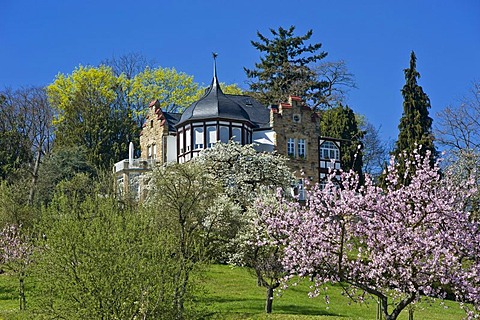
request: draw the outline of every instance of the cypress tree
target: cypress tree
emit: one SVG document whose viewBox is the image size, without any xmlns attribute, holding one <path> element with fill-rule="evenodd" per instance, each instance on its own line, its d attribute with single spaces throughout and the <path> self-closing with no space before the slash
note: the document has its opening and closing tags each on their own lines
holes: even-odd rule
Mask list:
<svg viewBox="0 0 480 320">
<path fill-rule="evenodd" d="M 401 91 L 404 99 L 403 106 L 403 113 L 398 127 L 399 131 L 398 139 L 395 145 L 394 151 L 392 153 L 401 167 L 400 176 L 404 184 L 409 182 L 409 177 L 413 172 L 414 168 L 409 168 L 409 174 L 404 178 L 404 174 L 407 169 L 404 162 L 408 159 L 414 160 L 414 150 L 417 149 L 421 156 L 425 156 L 427 151 L 431 151 L 430 157 L 432 164 L 437 153 L 434 144 L 434 138 L 432 132 L 432 119 L 429 115 L 429 110 L 431 106 L 429 97 L 418 84 L 416 80 L 420 78 L 420 74 L 416 69 L 416 56 L 412 50 L 410 60 L 410 67 L 404 70 L 406 83 Z"/>
</svg>

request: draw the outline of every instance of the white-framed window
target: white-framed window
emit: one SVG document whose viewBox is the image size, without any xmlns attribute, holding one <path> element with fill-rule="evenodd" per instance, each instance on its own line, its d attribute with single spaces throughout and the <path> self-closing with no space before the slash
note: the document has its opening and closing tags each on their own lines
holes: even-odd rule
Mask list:
<svg viewBox="0 0 480 320">
<path fill-rule="evenodd" d="M 295 155 L 295 139 L 293 138 L 288 138 L 287 143 L 287 152 L 288 156 L 290 156 L 294 157 Z"/>
<path fill-rule="evenodd" d="M 340 152 L 338 146 L 334 143 L 330 141 L 326 141 L 321 144 L 320 149 L 320 158 L 330 160 L 328 159 L 340 160 Z"/>
<path fill-rule="evenodd" d="M 147 148 L 148 152 L 148 158 L 150 159 L 152 156 L 152 146 L 150 145 L 149 144 Z"/>
<path fill-rule="evenodd" d="M 228 143 L 229 139 L 229 127 L 225 126 L 220 126 L 220 141 L 223 143 Z"/>
<path fill-rule="evenodd" d="M 204 149 L 204 131 L 203 127 L 195 127 L 194 130 L 194 150 Z"/>
<path fill-rule="evenodd" d="M 191 149 L 191 132 L 190 128 L 189 128 L 185 130 L 185 137 L 186 141 L 185 142 L 186 148 L 186 152 L 189 152 Z"/>
<path fill-rule="evenodd" d="M 210 148 L 217 142 L 217 137 L 216 126 L 208 126 L 207 129 L 207 147 Z"/>
<path fill-rule="evenodd" d="M 179 138 L 178 136 L 179 142 L 179 148 L 180 152 L 178 153 L 183 154 L 184 152 L 184 140 L 183 131 L 179 131 Z"/>
<path fill-rule="evenodd" d="M 233 127 L 232 130 L 232 140 L 236 142 L 241 143 L 242 139 L 242 129 L 237 127 Z"/>
<path fill-rule="evenodd" d="M 152 158 L 155 159 L 156 159 L 157 150 L 156 148 L 156 144 L 153 144 L 152 147 L 153 151 L 152 152 Z"/>
<path fill-rule="evenodd" d="M 297 141 L 297 145 L 298 155 L 300 158 L 306 158 L 306 140 L 304 139 L 298 139 Z"/>
</svg>

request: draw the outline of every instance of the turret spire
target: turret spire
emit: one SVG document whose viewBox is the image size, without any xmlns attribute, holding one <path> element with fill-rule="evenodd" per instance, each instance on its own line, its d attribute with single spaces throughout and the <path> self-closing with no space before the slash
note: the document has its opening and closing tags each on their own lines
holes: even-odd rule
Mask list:
<svg viewBox="0 0 480 320">
<path fill-rule="evenodd" d="M 217 53 L 213 52 L 212 51 L 212 55 L 214 60 L 214 78 L 216 81 L 217 77 L 216 64 L 216 59 L 218 55 Z"/>
</svg>

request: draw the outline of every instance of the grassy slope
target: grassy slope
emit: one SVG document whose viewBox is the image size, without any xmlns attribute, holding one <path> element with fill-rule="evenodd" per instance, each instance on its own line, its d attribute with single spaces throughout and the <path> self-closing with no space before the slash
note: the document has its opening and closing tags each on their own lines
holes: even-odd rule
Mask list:
<svg viewBox="0 0 480 320">
<path fill-rule="evenodd" d="M 304 283 L 287 289 L 281 296 L 276 296 L 273 305 L 273 314 L 267 316 L 264 312 L 264 306 L 265 288 L 257 287 L 255 277 L 245 268 L 232 268 L 228 266 L 214 265 L 208 268 L 203 281 L 204 293 L 197 303 L 209 314 L 209 318 L 222 319 L 259 319 L 302 320 L 307 319 L 322 320 L 375 319 L 376 303 L 372 300 L 368 300 L 366 304 L 351 304 L 347 297 L 342 296 L 339 287 L 329 288 L 330 304 L 326 305 L 324 297 L 308 298 L 308 284 Z M 0 277 L 0 320 L 23 319 L 27 314 L 18 314 L 17 283 L 15 279 L 2 273 Z M 461 320 L 465 315 L 456 303 L 447 302 L 448 308 L 443 308 L 438 302 L 430 306 L 426 303 L 416 306 L 415 319 L 431 320 L 438 319 Z M 30 294 L 27 295 L 27 306 L 34 293 L 30 289 Z M 408 319 L 406 311 L 399 318 L 403 320 Z"/>
<path fill-rule="evenodd" d="M 354 319 L 358 320 L 365 319 L 375 319 L 376 304 L 374 300 L 370 299 L 364 304 L 351 303 L 347 297 L 341 295 L 341 290 L 337 287 L 329 287 L 330 305 L 326 304 L 324 297 L 308 298 L 309 284 L 305 283 L 289 288 L 283 292 L 281 296 L 276 296 L 273 305 L 273 313 L 270 317 L 263 313 L 265 300 L 265 288 L 257 287 L 254 276 L 244 268 L 233 268 L 226 266 L 213 265 L 209 268 L 204 283 L 206 292 L 204 302 L 208 303 L 208 309 L 217 313 L 217 319 L 310 319 L 321 320 Z M 431 320 L 436 319 L 461 319 L 466 315 L 456 303 L 446 302 L 447 308 L 443 307 L 438 302 L 431 305 L 425 302 L 417 305 L 414 313 L 415 319 Z M 408 319 L 408 315 L 405 310 L 398 319 Z"/>
</svg>

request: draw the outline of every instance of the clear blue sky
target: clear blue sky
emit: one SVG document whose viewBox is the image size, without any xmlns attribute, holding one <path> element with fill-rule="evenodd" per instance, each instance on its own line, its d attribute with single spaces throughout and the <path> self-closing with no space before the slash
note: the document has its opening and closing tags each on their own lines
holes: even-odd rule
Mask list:
<svg viewBox="0 0 480 320">
<path fill-rule="evenodd" d="M 432 104 L 431 114 L 435 120 L 435 113 L 450 104 L 455 104 L 468 90 L 474 80 L 480 81 L 480 0 L 423 1 L 405 0 L 351 1 L 299 0 L 295 1 L 275 0 L 205 1 L 117 0 L 76 0 L 1 0 L 0 5 L 0 88 L 50 84 L 58 73 L 71 73 L 78 64 L 96 65 L 102 60 L 137 51 L 163 67 L 171 67 L 194 76 L 198 83 L 209 83 L 212 75 L 211 52 L 218 52 L 218 72 L 220 81 L 238 84 L 246 89 L 244 67 L 252 68 L 260 54 L 250 45 L 250 40 L 255 40 L 257 30 L 266 35 L 269 29 L 295 25 L 299 35 L 313 28 L 313 42 L 321 42 L 328 53 L 327 61 L 345 60 L 350 71 L 355 75 L 358 88 L 350 91 L 348 103 L 355 112 L 363 114 L 376 126 L 381 126 L 382 139 L 396 139 L 398 123 L 402 112 L 402 99 L 400 91 L 404 83 L 403 69 L 408 67 L 410 53 L 413 49 L 417 56 L 417 69 L 421 74 L 420 84 L 429 96 Z"/>
</svg>

